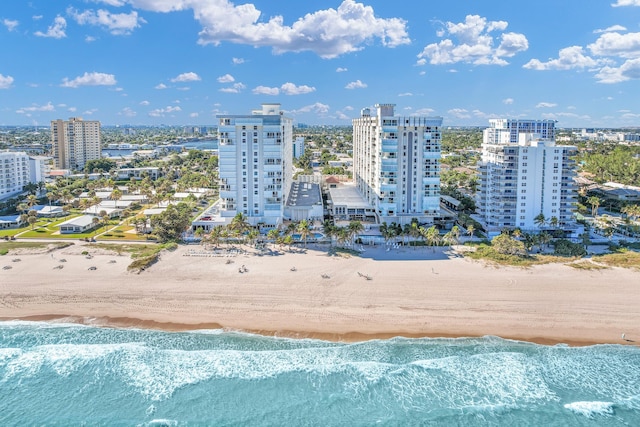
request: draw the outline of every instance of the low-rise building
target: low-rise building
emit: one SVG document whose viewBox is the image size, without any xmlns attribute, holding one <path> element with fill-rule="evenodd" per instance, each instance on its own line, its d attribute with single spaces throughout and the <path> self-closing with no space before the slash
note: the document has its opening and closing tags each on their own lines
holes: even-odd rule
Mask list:
<svg viewBox="0 0 640 427">
<path fill-rule="evenodd" d="M 60 224 L 59 226 L 61 234 L 74 234 L 83 233 L 95 227 L 93 220 L 97 216 L 91 215 L 84 215 L 82 216 L 73 218 Z"/>
</svg>

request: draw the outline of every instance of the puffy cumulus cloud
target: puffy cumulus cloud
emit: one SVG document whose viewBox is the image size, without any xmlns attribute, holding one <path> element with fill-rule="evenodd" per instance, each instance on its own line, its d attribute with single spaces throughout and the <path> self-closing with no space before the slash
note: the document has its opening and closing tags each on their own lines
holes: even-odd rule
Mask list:
<svg viewBox="0 0 640 427">
<path fill-rule="evenodd" d="M 633 79 L 640 79 L 640 57 L 635 59 L 627 60 L 619 67 L 603 67 L 595 76 L 598 80 L 599 83 L 604 83 L 609 84 L 622 82 Z"/>
<path fill-rule="evenodd" d="M 417 116 L 425 116 L 432 115 L 435 111 L 434 109 L 430 108 L 420 108 L 413 112 L 412 115 Z"/>
<path fill-rule="evenodd" d="M 357 80 L 347 84 L 345 87 L 347 89 L 353 89 L 366 88 L 367 86 L 367 84 L 359 80 Z"/>
<path fill-rule="evenodd" d="M 252 93 L 259 95 L 267 95 L 274 96 L 279 95 L 280 91 L 281 90 L 277 87 L 258 86 L 252 90 Z"/>
<path fill-rule="evenodd" d="M 97 40 L 95 37 L 91 36 L 89 36 L 89 35 L 85 37 L 85 42 L 89 43 L 93 42 Z"/>
<path fill-rule="evenodd" d="M 137 114 L 138 113 L 129 107 L 124 107 L 119 113 L 118 111 L 118 115 L 131 118 L 131 117 L 135 117 Z"/>
<path fill-rule="evenodd" d="M 239 65 L 244 63 L 246 61 L 242 58 L 238 58 L 234 57 L 232 59 L 232 63 L 235 65 Z"/>
<path fill-rule="evenodd" d="M 99 110 L 95 108 L 87 110 L 86 110 L 81 114 L 87 116 L 92 115 Z"/>
<path fill-rule="evenodd" d="M 640 6 L 640 0 L 617 0 L 617 2 L 612 4 L 612 7 L 633 6 Z"/>
<path fill-rule="evenodd" d="M 525 68 L 535 70 L 563 70 L 593 68 L 604 62 L 600 59 L 595 59 L 584 54 L 583 48 L 580 46 L 571 46 L 560 50 L 558 58 L 543 62 L 537 59 L 532 59 L 522 66 Z"/>
<path fill-rule="evenodd" d="M 557 106 L 557 104 L 556 103 L 542 102 L 541 102 L 536 105 L 536 108 L 552 108 Z"/>
<path fill-rule="evenodd" d="M 154 88 L 158 90 L 163 90 L 168 88 L 168 86 L 163 83 L 159 83 L 161 84 L 156 85 Z"/>
<path fill-rule="evenodd" d="M 60 39 L 66 37 L 66 28 L 67 24 L 66 20 L 62 17 L 58 15 L 54 20 L 53 24 L 47 28 L 47 32 L 44 33 L 40 31 L 35 32 L 34 35 L 41 37 L 53 38 Z"/>
<path fill-rule="evenodd" d="M 108 86 L 115 85 L 117 82 L 114 75 L 110 74 L 95 72 L 90 73 L 86 72 L 81 76 L 74 78 L 76 79 L 70 80 L 67 78 L 63 79 L 62 87 L 77 88 L 81 86 Z"/>
<path fill-rule="evenodd" d="M 316 102 L 316 103 L 299 108 L 301 109 L 291 110 L 290 113 L 295 114 L 313 113 L 322 115 L 327 114 L 330 110 L 329 105 Z"/>
<path fill-rule="evenodd" d="M 507 98 L 502 100 L 503 104 L 508 105 L 510 105 L 514 103 L 514 99 L 512 98 Z"/>
<path fill-rule="evenodd" d="M 154 117 L 165 117 L 165 115 L 178 112 L 181 112 L 182 110 L 180 106 L 167 106 L 166 108 L 156 109 L 153 110 L 148 113 L 149 116 Z"/>
<path fill-rule="evenodd" d="M 235 79 L 233 76 L 229 74 L 225 74 L 225 75 L 218 77 L 217 80 L 220 83 L 230 83 L 235 81 Z"/>
<path fill-rule="evenodd" d="M 150 105 L 150 102 L 146 100 L 144 100 L 139 103 L 139 104 L 143 106 L 147 106 Z"/>
<path fill-rule="evenodd" d="M 42 105 L 34 104 L 28 107 L 23 107 L 17 110 L 16 109 L 16 113 L 21 114 L 27 114 L 35 112 L 48 112 L 55 111 L 55 106 L 50 102 L 46 103 L 48 104 Z"/>
<path fill-rule="evenodd" d="M 246 85 L 240 82 L 236 82 L 238 83 L 234 83 L 231 87 L 227 87 L 219 89 L 219 91 L 226 93 L 239 93 L 246 88 Z"/>
<path fill-rule="evenodd" d="M 193 72 L 187 72 L 179 75 L 169 80 L 172 82 L 187 82 L 200 81 L 201 77 L 197 74 Z"/>
<path fill-rule="evenodd" d="M 71 7 L 67 8 L 67 14 L 75 20 L 79 25 L 89 25 L 98 26 L 104 28 L 114 35 L 126 35 L 130 34 L 137 28 L 146 22 L 144 19 L 138 16 L 138 12 L 132 11 L 129 13 L 112 13 L 106 10 L 100 9 L 96 11 L 88 10 L 81 12 Z"/>
<path fill-rule="evenodd" d="M 363 46 L 375 39 L 379 39 L 384 47 L 393 47 L 410 43 L 405 20 L 398 18 L 380 18 L 375 15 L 373 7 L 351 0 L 345 0 L 335 9 L 331 8 L 309 13 L 299 18 L 289 26 L 285 24 L 283 16 L 274 16 L 265 21 L 260 10 L 250 3 L 237 5 L 228 0 L 128 0 L 128 3 L 137 8 L 158 12 L 170 12 L 191 9 L 195 18 L 202 26 L 202 30 L 199 34 L 199 43 L 217 45 L 225 41 L 259 47 L 271 47 L 275 53 L 311 51 L 324 58 L 333 58 L 344 54 L 361 50 Z"/>
<path fill-rule="evenodd" d="M 336 119 L 341 120 L 350 120 L 351 118 L 342 112 L 340 111 L 336 111 L 335 116 Z"/>
<path fill-rule="evenodd" d="M 0 75 L 0 89 L 9 89 L 12 85 L 15 79 L 11 76 L 5 76 L 1 74 Z"/>
<path fill-rule="evenodd" d="M 528 40 L 524 34 L 512 32 L 504 32 L 508 25 L 506 21 L 489 21 L 485 18 L 478 15 L 467 15 L 464 22 L 460 23 L 447 22 L 442 25 L 445 26 L 436 32 L 439 37 L 451 36 L 451 38 L 446 38 L 437 43 L 428 44 L 418 56 L 417 65 L 424 65 L 428 63 L 435 65 L 459 63 L 469 63 L 477 65 L 505 65 L 509 63 L 503 58 L 509 58 L 514 56 L 518 53 L 528 49 Z M 491 33 L 502 32 L 496 37 Z"/>
<path fill-rule="evenodd" d="M 316 91 L 315 87 L 311 87 L 306 85 L 302 85 L 298 86 L 291 82 L 287 82 L 280 87 L 281 91 L 284 95 L 298 95 L 310 93 Z"/>
<path fill-rule="evenodd" d="M 94 2 L 98 3 L 102 3 L 106 4 L 110 6 L 118 7 L 122 6 L 126 4 L 125 0 L 91 0 Z"/>
<path fill-rule="evenodd" d="M 471 118 L 471 115 L 468 110 L 459 108 L 454 108 L 456 109 L 449 109 L 447 113 L 453 117 L 459 119 L 466 119 Z"/>
<path fill-rule="evenodd" d="M 197 112 L 193 112 L 189 114 L 190 119 L 191 118 L 195 118 L 199 117 L 199 113 Z"/>
<path fill-rule="evenodd" d="M 624 58 L 633 58 L 640 57 L 640 32 L 623 34 L 615 32 L 603 33 L 594 43 L 587 46 L 594 55 L 603 56 L 614 56 Z"/>
<path fill-rule="evenodd" d="M 604 33 L 609 32 L 614 32 L 627 31 L 627 28 L 623 26 L 619 25 L 613 25 L 613 26 L 603 29 L 597 29 L 593 31 L 596 34 Z"/>
<path fill-rule="evenodd" d="M 18 26 L 20 21 L 7 19 L 5 17 L 2 22 L 5 27 L 6 27 L 8 31 L 14 31 Z"/>
<path fill-rule="evenodd" d="M 339 72 L 344 72 L 348 71 L 348 69 L 343 67 L 338 67 L 336 70 L 336 72 L 341 73 Z"/>
</svg>

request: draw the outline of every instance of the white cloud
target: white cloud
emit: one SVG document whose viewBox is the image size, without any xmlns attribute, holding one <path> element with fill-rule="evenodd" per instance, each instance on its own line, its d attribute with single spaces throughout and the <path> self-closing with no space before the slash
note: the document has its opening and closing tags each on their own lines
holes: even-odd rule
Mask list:
<svg viewBox="0 0 640 427">
<path fill-rule="evenodd" d="M 45 33 L 38 31 L 34 33 L 36 36 L 43 37 L 54 38 L 58 39 L 66 37 L 66 33 L 65 32 L 67 24 L 64 18 L 58 15 L 54 20 L 54 23 L 50 26 L 48 28 L 47 32 Z"/>
<path fill-rule="evenodd" d="M 143 106 L 147 106 L 150 105 L 150 102 L 146 100 L 144 100 L 139 103 L 139 104 Z"/>
<path fill-rule="evenodd" d="M 242 58 L 238 58 L 234 57 L 232 59 L 232 63 L 235 65 L 243 64 L 246 61 Z"/>
<path fill-rule="evenodd" d="M 629 6 L 640 6 L 640 0 L 617 0 L 617 2 L 611 5 L 612 7 Z"/>
<path fill-rule="evenodd" d="M 50 102 L 49 102 L 45 105 L 40 105 L 34 104 L 28 107 L 23 107 L 15 111 L 17 112 L 15 113 L 22 114 L 34 112 L 48 112 L 55 111 L 55 106 Z"/>
<path fill-rule="evenodd" d="M 89 35 L 85 37 L 85 42 L 89 43 L 93 42 L 97 40 L 95 37 L 91 36 L 89 36 Z"/>
<path fill-rule="evenodd" d="M 125 0 L 91 0 L 97 3 L 103 3 L 111 6 L 118 7 L 125 5 Z"/>
<path fill-rule="evenodd" d="M 176 89 L 180 91 L 187 91 L 191 89 L 190 87 L 184 86 L 182 87 L 177 87 Z"/>
<path fill-rule="evenodd" d="M 159 109 L 155 109 L 149 112 L 148 115 L 152 117 L 163 117 L 167 114 L 169 114 L 182 111 L 181 107 L 177 106 L 168 106 L 165 108 Z"/>
<path fill-rule="evenodd" d="M 74 113 L 77 111 L 77 108 L 75 107 L 70 107 L 66 110 L 69 112 Z"/>
<path fill-rule="evenodd" d="M 313 104 L 305 106 L 299 109 L 290 111 L 293 114 L 311 113 L 322 114 L 327 114 L 330 109 L 329 105 L 317 102 Z"/>
<path fill-rule="evenodd" d="M 585 55 L 584 55 L 582 46 L 572 46 L 570 47 L 564 48 L 559 51 L 559 57 L 556 59 L 551 59 L 547 62 L 542 62 L 537 59 L 532 59 L 522 67 L 527 69 L 538 70 L 563 70 L 591 68 L 595 67 L 604 62 L 599 59 L 595 59 Z"/>
<path fill-rule="evenodd" d="M 614 32 L 627 31 L 627 28 L 623 26 L 619 25 L 614 25 L 604 29 L 597 29 L 593 31 L 596 34 L 611 32 Z"/>
<path fill-rule="evenodd" d="M 282 85 L 280 89 L 284 95 L 298 95 L 310 93 L 316 91 L 315 87 L 311 87 L 306 85 L 296 86 L 294 83 L 288 82 Z"/>
<path fill-rule="evenodd" d="M 139 17 L 137 12 L 133 11 L 129 13 L 124 13 L 114 14 L 106 10 L 100 9 L 96 12 L 92 10 L 87 10 L 80 12 L 70 6 L 67 10 L 67 14 L 73 18 L 79 25 L 89 25 L 98 26 L 104 28 L 114 35 L 126 35 L 130 34 L 137 28 L 146 22 L 143 18 Z"/>
<path fill-rule="evenodd" d="M 43 17 L 43 15 L 35 15 L 31 17 L 33 18 L 32 19 L 36 21 L 41 20 Z"/>
<path fill-rule="evenodd" d="M 406 93 L 401 93 L 397 95 L 400 97 L 413 96 L 413 93 L 409 92 L 404 92 Z"/>
<path fill-rule="evenodd" d="M 252 90 L 252 93 L 259 95 L 267 95 L 274 96 L 279 95 L 280 91 L 281 90 L 277 87 L 258 86 Z"/>
<path fill-rule="evenodd" d="M 427 45 L 418 56 L 417 65 L 424 65 L 428 62 L 435 65 L 458 63 L 459 62 L 470 63 L 477 65 L 505 65 L 509 63 L 503 58 L 508 58 L 528 49 L 528 41 L 525 35 L 512 32 L 500 34 L 496 39 L 491 33 L 495 31 L 504 31 L 509 24 L 504 21 L 489 21 L 485 18 L 477 15 L 466 15 L 465 22 L 457 23 L 448 22 L 444 24 L 445 28 L 438 31 L 438 36 L 443 37 L 448 34 L 457 39 L 458 44 L 449 38 L 440 41 L 440 42 Z M 498 39 L 500 40 L 498 47 L 494 47 Z"/>
<path fill-rule="evenodd" d="M 115 85 L 117 82 L 114 75 L 110 74 L 95 72 L 90 73 L 86 72 L 81 76 L 74 78 L 76 79 L 70 80 L 65 77 L 61 86 L 64 87 L 76 88 L 82 86 L 108 86 Z"/>
<path fill-rule="evenodd" d="M 189 114 L 190 119 L 191 118 L 195 118 L 199 117 L 199 113 L 197 112 L 193 112 Z"/>
<path fill-rule="evenodd" d="M 159 83 L 161 84 L 156 85 L 154 88 L 158 90 L 163 90 L 168 88 L 168 86 L 163 83 Z"/>
<path fill-rule="evenodd" d="M 351 82 L 346 85 L 345 88 L 348 89 L 366 88 L 367 86 L 367 84 L 360 81 L 361 80 L 358 80 Z"/>
<path fill-rule="evenodd" d="M 507 98 L 502 100 L 503 104 L 508 105 L 510 105 L 514 103 L 514 99 L 512 98 Z"/>
<path fill-rule="evenodd" d="M 121 112 L 118 113 L 118 115 L 121 115 L 127 117 L 135 117 L 137 114 L 138 113 L 129 107 L 124 107 Z"/>
<path fill-rule="evenodd" d="M 91 115 L 98 111 L 98 109 L 94 108 L 93 109 L 85 110 L 86 111 L 82 112 L 82 115 L 86 116 Z"/>
<path fill-rule="evenodd" d="M 199 21 L 203 28 L 199 35 L 199 43 L 218 45 L 225 41 L 259 47 L 271 47 L 275 53 L 311 51 L 324 58 L 333 58 L 344 54 L 361 50 L 365 44 L 369 43 L 374 39 L 379 39 L 384 46 L 393 47 L 410 43 L 405 20 L 398 18 L 376 18 L 373 8 L 352 0 L 345 0 L 335 9 L 331 8 L 309 13 L 298 19 L 291 25 L 285 25 L 283 16 L 273 16 L 268 19 L 251 3 L 236 5 L 228 0 L 209 1 L 189 0 L 159 0 L 128 0 L 133 6 L 157 12 L 166 12 L 193 9 L 194 16 Z"/>
<path fill-rule="evenodd" d="M 172 82 L 185 82 L 200 81 L 201 77 L 197 74 L 193 72 L 187 72 L 181 74 L 170 80 Z"/>
<path fill-rule="evenodd" d="M 0 89 L 9 89 L 12 85 L 15 79 L 11 76 L 5 76 L 1 74 L 0 75 Z"/>
<path fill-rule="evenodd" d="M 448 114 L 454 117 L 454 118 L 463 119 L 467 119 L 472 117 L 466 109 L 455 108 L 448 111 Z"/>
<path fill-rule="evenodd" d="M 238 82 L 233 84 L 233 86 L 219 89 L 219 91 L 226 93 L 238 93 L 245 89 L 246 87 L 247 86 L 242 83 Z"/>
<path fill-rule="evenodd" d="M 339 67 L 336 70 L 336 72 L 340 73 L 341 72 L 345 72 L 349 70 L 347 68 Z"/>
<path fill-rule="evenodd" d="M 594 55 L 605 56 L 615 56 L 623 58 L 635 58 L 640 57 L 640 32 L 623 34 L 612 32 L 612 33 L 603 33 L 594 43 L 587 46 Z"/>
<path fill-rule="evenodd" d="M 557 106 L 557 104 L 556 103 L 542 102 L 541 102 L 536 105 L 536 108 L 552 108 Z"/>
<path fill-rule="evenodd" d="M 413 115 L 422 116 L 427 116 L 432 114 L 436 111 L 434 109 L 428 108 L 421 108 L 412 113 Z"/>
<path fill-rule="evenodd" d="M 605 83 L 609 84 L 622 82 L 633 79 L 640 79 L 640 58 L 625 61 L 620 67 L 603 67 L 595 76 L 598 80 L 599 83 Z"/>
<path fill-rule="evenodd" d="M 229 74 L 225 74 L 225 75 L 218 77 L 217 80 L 220 83 L 230 83 L 235 81 L 235 79 L 233 76 Z"/>
<path fill-rule="evenodd" d="M 354 107 L 350 106 L 345 106 L 343 109 L 343 110 L 348 111 L 353 111 L 354 109 Z"/>
<path fill-rule="evenodd" d="M 19 23 L 19 21 L 15 20 L 10 20 L 5 18 L 4 20 L 3 18 L 3 23 L 6 27 L 9 32 L 13 31 L 18 27 Z"/>
</svg>

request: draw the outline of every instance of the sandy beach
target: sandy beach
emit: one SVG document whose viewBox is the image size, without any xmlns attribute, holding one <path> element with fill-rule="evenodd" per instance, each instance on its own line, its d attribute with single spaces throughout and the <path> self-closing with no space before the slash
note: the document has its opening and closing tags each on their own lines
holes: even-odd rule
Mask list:
<svg viewBox="0 0 640 427">
<path fill-rule="evenodd" d="M 356 340 L 397 336 L 463 337 L 491 335 L 546 344 L 565 343 L 572 345 L 603 343 L 636 344 L 640 341 L 640 272 L 625 269 L 579 270 L 560 264 L 543 265 L 526 269 L 488 266 L 462 257 L 453 250 L 423 248 L 386 251 L 382 248 L 367 248 L 361 257 L 329 256 L 325 248 L 309 248 L 292 253 L 280 250 L 268 255 L 245 254 L 233 256 L 186 256 L 204 250 L 198 246 L 180 246 L 176 251 L 163 253 L 159 262 L 140 274 L 126 272 L 130 258 L 77 243 L 70 247 L 42 253 L 12 253 L 0 258 L 0 266 L 12 266 L 0 271 L 0 319 L 58 320 L 122 327 L 147 327 L 171 330 L 223 328 L 294 337 L 314 337 L 336 340 Z M 622 332 L 633 342 L 621 340 Z M 81 254 L 88 249 L 91 259 Z"/>
</svg>

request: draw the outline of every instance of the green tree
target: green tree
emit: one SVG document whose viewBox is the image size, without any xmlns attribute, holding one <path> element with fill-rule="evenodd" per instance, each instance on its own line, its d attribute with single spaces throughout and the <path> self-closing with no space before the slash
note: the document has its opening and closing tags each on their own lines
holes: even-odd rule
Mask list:
<svg viewBox="0 0 640 427">
<path fill-rule="evenodd" d="M 591 205 L 591 215 L 595 218 L 597 217 L 598 209 L 601 203 L 601 201 L 599 197 L 595 196 L 592 196 L 587 199 L 587 203 Z"/>
<path fill-rule="evenodd" d="M 297 231 L 300 235 L 300 237 L 304 242 L 304 246 L 306 249 L 307 245 L 307 239 L 311 232 L 311 225 L 305 218 L 298 223 L 297 227 Z"/>
<path fill-rule="evenodd" d="M 495 251 L 501 254 L 522 256 L 526 255 L 526 250 L 523 242 L 520 241 L 513 238 L 507 234 L 500 234 L 492 239 L 491 244 Z"/>
<path fill-rule="evenodd" d="M 542 212 L 535 217 L 534 218 L 534 224 L 535 224 L 540 228 L 544 226 L 546 222 L 546 218 L 544 214 Z"/>
<path fill-rule="evenodd" d="M 180 240 L 184 231 L 191 225 L 191 211 L 187 205 L 180 202 L 178 205 L 169 205 L 165 211 L 160 214 L 151 217 L 151 224 L 155 234 L 161 242 L 166 242 L 171 241 L 176 242 Z"/>
</svg>

